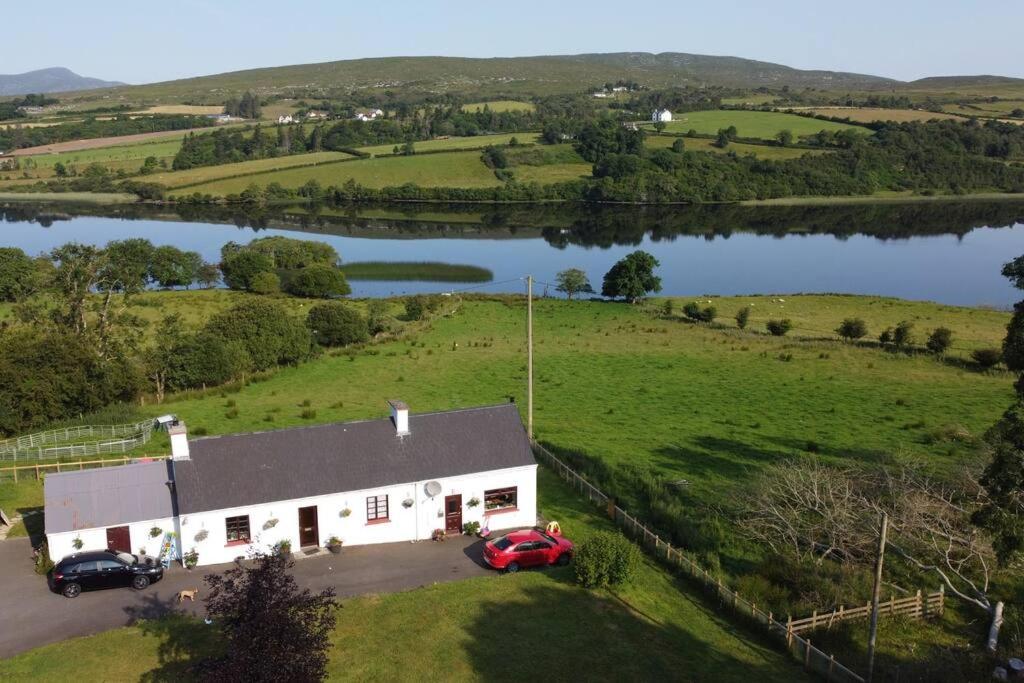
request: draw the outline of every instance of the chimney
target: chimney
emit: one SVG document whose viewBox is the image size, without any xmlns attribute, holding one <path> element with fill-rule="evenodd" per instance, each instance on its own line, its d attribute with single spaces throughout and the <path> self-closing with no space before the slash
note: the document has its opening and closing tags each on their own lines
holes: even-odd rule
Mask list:
<svg viewBox="0 0 1024 683">
<path fill-rule="evenodd" d="M 389 400 L 388 403 L 391 409 L 391 417 L 395 427 L 397 436 L 409 434 L 409 424 L 408 420 L 409 414 L 409 409 L 407 404 L 399 400 Z"/>
<path fill-rule="evenodd" d="M 190 458 L 186 427 L 183 422 L 176 422 L 167 429 L 170 436 L 171 446 L 172 460 L 189 460 Z"/>
</svg>

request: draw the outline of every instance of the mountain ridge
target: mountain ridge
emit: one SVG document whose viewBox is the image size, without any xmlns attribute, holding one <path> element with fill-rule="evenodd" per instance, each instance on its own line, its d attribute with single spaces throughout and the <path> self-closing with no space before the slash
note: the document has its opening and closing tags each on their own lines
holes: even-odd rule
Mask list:
<svg viewBox="0 0 1024 683">
<path fill-rule="evenodd" d="M 124 86 L 124 83 L 81 76 L 65 67 L 51 67 L 17 74 L 0 74 L 0 96 L 10 96 L 32 94 L 75 91 L 100 88 Z"/>
</svg>

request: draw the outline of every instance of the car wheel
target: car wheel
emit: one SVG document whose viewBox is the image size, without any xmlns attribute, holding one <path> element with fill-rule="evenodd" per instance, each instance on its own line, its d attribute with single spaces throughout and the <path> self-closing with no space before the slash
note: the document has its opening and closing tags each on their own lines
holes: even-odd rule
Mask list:
<svg viewBox="0 0 1024 683">
<path fill-rule="evenodd" d="M 150 585 L 150 579 L 146 576 L 142 575 L 138 575 L 133 578 L 131 586 L 137 590 L 142 590 L 146 588 Z"/>
<path fill-rule="evenodd" d="M 556 563 L 557 565 L 562 567 L 567 566 L 570 562 L 570 557 L 569 553 L 563 553 L 557 558 Z"/>
<path fill-rule="evenodd" d="M 515 573 L 519 571 L 520 565 L 516 562 L 510 562 L 506 567 L 506 573 Z"/>
<path fill-rule="evenodd" d="M 79 584 L 75 583 L 69 583 L 65 584 L 62 590 L 62 594 L 67 598 L 74 598 L 78 596 L 81 592 L 81 588 Z"/>
</svg>

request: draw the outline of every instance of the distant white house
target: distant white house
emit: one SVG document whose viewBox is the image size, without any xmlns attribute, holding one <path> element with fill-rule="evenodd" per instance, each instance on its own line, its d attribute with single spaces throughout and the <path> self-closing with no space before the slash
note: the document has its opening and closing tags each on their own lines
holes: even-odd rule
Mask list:
<svg viewBox="0 0 1024 683">
<path fill-rule="evenodd" d="M 383 110 L 379 109 L 373 109 L 371 110 L 360 111 L 355 114 L 355 119 L 363 122 L 374 120 L 384 116 Z"/>
<path fill-rule="evenodd" d="M 598 91 L 600 92 L 596 92 L 591 95 L 595 98 L 600 98 L 602 99 L 610 97 L 609 93 L 608 93 L 604 91 Z"/>
<path fill-rule="evenodd" d="M 325 119 L 328 118 L 328 113 L 324 111 L 316 110 L 311 110 L 306 113 L 306 119 L 316 119 L 321 118 Z"/>
<path fill-rule="evenodd" d="M 651 118 L 651 122 L 670 122 L 674 119 L 671 111 L 667 109 L 658 109 L 653 112 Z"/>
<path fill-rule="evenodd" d="M 183 423 L 169 427 L 171 459 L 47 475 L 44 485 L 45 528 L 50 556 L 55 561 L 79 550 L 109 549 L 158 555 L 164 548 L 173 559 L 196 551 L 199 565 L 226 563 L 255 551 L 267 552 L 284 540 L 295 550 L 321 548 L 334 536 L 349 545 L 425 540 L 437 533 L 461 534 L 466 523 L 473 522 L 492 530 L 536 525 L 536 462 L 516 405 L 509 404 L 413 415 L 401 401 L 390 401 L 390 418 L 189 440 Z"/>
<path fill-rule="evenodd" d="M 278 124 L 289 124 L 294 122 L 294 119 L 292 115 L 280 115 L 277 120 Z"/>
</svg>

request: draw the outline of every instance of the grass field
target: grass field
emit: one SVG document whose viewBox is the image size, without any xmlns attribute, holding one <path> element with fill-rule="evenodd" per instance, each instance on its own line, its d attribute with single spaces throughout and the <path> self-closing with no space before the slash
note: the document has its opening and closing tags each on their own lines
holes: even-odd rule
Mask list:
<svg viewBox="0 0 1024 683">
<path fill-rule="evenodd" d="M 462 110 L 466 112 L 471 112 L 482 111 L 486 105 L 489 111 L 499 113 L 513 111 L 535 111 L 535 105 L 529 102 L 516 101 L 512 100 L 499 100 L 494 101 L 470 103 L 463 105 Z"/>
<path fill-rule="evenodd" d="M 166 114 L 195 115 L 199 116 L 220 114 L 224 112 L 224 107 L 216 105 L 161 105 L 153 106 L 137 112 L 131 113 L 154 114 Z"/>
<path fill-rule="evenodd" d="M 879 121 L 890 121 L 901 122 L 924 121 L 950 119 L 955 120 L 964 120 L 959 116 L 922 110 L 877 108 L 857 107 L 858 108 L 838 107 L 831 108 L 825 107 L 810 110 L 817 114 L 837 118 L 848 118 L 853 121 L 861 123 L 867 123 Z"/>
<path fill-rule="evenodd" d="M 493 271 L 476 266 L 433 262 L 355 262 L 343 263 L 340 267 L 348 280 L 416 281 L 445 282 L 490 282 L 493 278 Z"/>
<path fill-rule="evenodd" d="M 773 103 L 779 96 L 772 94 L 751 94 L 746 96 L 740 97 L 722 98 L 721 102 L 725 105 L 740 106 L 748 105 L 751 106 L 756 106 Z"/>
<path fill-rule="evenodd" d="M 269 158 L 215 166 L 198 167 L 192 169 L 155 174 L 145 177 L 145 181 L 158 183 L 170 188 L 175 188 L 205 183 L 235 176 L 246 176 L 254 174 L 265 174 L 271 171 L 298 166 L 312 165 L 335 162 L 353 158 L 350 154 L 338 152 L 320 152 L 315 153 Z M 259 182 L 263 175 L 258 175 L 252 180 Z"/>
<path fill-rule="evenodd" d="M 484 165 L 477 151 L 361 160 L 351 162 L 288 170 L 259 175 L 257 184 L 264 186 L 275 181 L 287 188 L 296 188 L 313 179 L 324 186 L 345 184 L 350 178 L 365 187 L 378 188 L 414 183 L 422 187 L 492 187 L 500 184 L 493 172 Z M 241 192 L 256 179 L 250 177 L 241 177 L 190 187 L 191 191 L 221 196 Z"/>
<path fill-rule="evenodd" d="M 536 143 L 539 137 L 537 133 L 527 132 L 518 133 L 487 135 L 467 137 L 456 137 L 414 142 L 416 151 L 421 152 L 444 150 L 474 149 L 492 145 L 507 145 L 514 137 L 522 144 Z M 381 145 L 362 147 L 358 150 L 374 155 L 389 154 L 394 153 L 395 144 Z"/>
<path fill-rule="evenodd" d="M 740 155 L 746 155 L 751 154 L 761 159 L 772 160 L 781 160 L 799 158 L 807 154 L 823 154 L 824 150 L 812 150 L 797 148 L 741 143 L 731 143 L 724 149 L 714 145 L 714 140 L 706 138 L 683 138 L 685 150 L 716 153 L 726 153 L 733 152 Z M 678 137 L 667 135 L 657 135 L 649 134 L 644 141 L 645 147 L 651 149 L 670 148 Z"/>
<path fill-rule="evenodd" d="M 671 122 L 666 125 L 666 132 L 684 133 L 692 129 L 701 134 L 713 134 L 731 125 L 736 127 L 740 137 L 772 139 L 782 130 L 789 130 L 797 137 L 814 134 L 822 130 L 833 131 L 851 129 L 870 135 L 870 130 L 857 126 L 817 120 L 811 118 L 778 112 L 768 112 L 741 110 L 711 110 L 681 113 Z M 654 124 L 647 124 L 648 128 Z"/>
<path fill-rule="evenodd" d="M 551 184 L 572 181 L 591 177 L 593 165 L 588 162 L 573 163 L 517 166 L 513 171 L 515 180 L 521 183 Z"/>
<path fill-rule="evenodd" d="M 524 572 L 511 576 L 496 575 L 429 586 L 398 594 L 374 595 L 344 600 L 332 638 L 328 668 L 330 680 L 397 680 L 417 671 L 416 679 L 434 679 L 427 672 L 439 672 L 445 681 L 510 680 L 521 678 L 519 672 L 509 670 L 511 653 L 557 652 L 558 666 L 563 671 L 588 671 L 587 680 L 640 680 L 671 679 L 729 681 L 779 681 L 806 680 L 798 664 L 779 651 L 748 641 L 673 578 L 645 559 L 632 583 L 614 591 L 586 591 L 573 583 L 571 568 Z M 215 651 L 216 645 L 202 621 L 171 617 L 48 646 L 0 662 L 0 679 L 187 680 L 184 669 L 191 655 Z M 565 534 L 577 541 L 610 524 L 578 499 L 543 467 L 539 473 L 540 513 L 560 521 Z M 414 626 L 429 616 L 429 628 Z"/>
<path fill-rule="evenodd" d="M 91 164 L 97 163 L 112 169 L 123 168 L 137 171 L 141 166 L 144 159 L 150 156 L 165 160 L 169 165 L 182 145 L 179 139 L 143 143 L 141 144 L 121 145 L 53 154 L 41 154 L 30 157 L 36 168 L 25 169 L 25 158 L 21 160 L 22 168 L 32 175 L 53 176 L 53 166 L 61 162 L 66 166 L 74 166 L 80 171 Z"/>
</svg>

